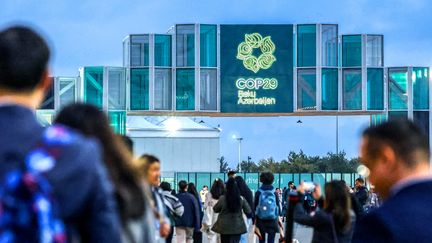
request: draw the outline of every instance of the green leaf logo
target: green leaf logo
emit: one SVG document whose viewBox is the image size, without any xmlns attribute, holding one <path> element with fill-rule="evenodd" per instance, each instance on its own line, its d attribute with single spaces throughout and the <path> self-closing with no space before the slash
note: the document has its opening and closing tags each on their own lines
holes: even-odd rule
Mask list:
<svg viewBox="0 0 432 243">
<path fill-rule="evenodd" d="M 272 41 L 270 36 L 264 37 L 264 38 L 258 33 L 254 33 L 250 34 L 245 34 L 245 41 L 239 44 L 236 58 L 243 61 L 243 64 L 245 68 L 252 71 L 256 73 L 261 69 L 269 69 L 276 60 L 276 58 L 273 54 L 276 48 L 274 43 Z M 261 51 L 261 55 L 257 57 L 253 55 L 253 50 L 259 48 Z"/>
</svg>

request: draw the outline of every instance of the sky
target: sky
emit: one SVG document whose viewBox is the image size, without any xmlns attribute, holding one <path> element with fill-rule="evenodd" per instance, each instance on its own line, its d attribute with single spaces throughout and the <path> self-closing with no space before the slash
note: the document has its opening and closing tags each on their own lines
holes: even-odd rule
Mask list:
<svg viewBox="0 0 432 243">
<path fill-rule="evenodd" d="M 36 28 L 48 39 L 54 54 L 51 64 L 53 76 L 77 76 L 78 68 L 84 66 L 105 65 L 122 66 L 122 40 L 128 34 L 151 33 L 164 33 L 176 23 L 252 24 L 279 23 L 295 24 L 308 23 L 339 23 L 339 34 L 365 33 L 370 34 L 384 34 L 385 66 L 432 66 L 432 30 L 431 23 L 432 1 L 424 0 L 270 0 L 263 1 L 249 0 L 203 0 L 199 1 L 179 0 L 103 0 L 72 1 L 68 0 L 0 0 L 0 29 L 17 23 L 30 25 Z M 336 150 L 336 117 L 273 117 L 271 118 L 202 118 L 208 125 L 215 126 L 220 125 L 222 129 L 220 142 L 222 155 L 232 164 L 238 161 L 238 145 L 232 138 L 233 133 L 244 138 L 242 145 L 242 160 L 250 156 L 254 161 L 271 156 L 278 160 L 286 158 L 289 152 L 302 150 L 311 155 L 322 155 Z M 349 158 L 358 156 L 358 145 L 362 129 L 368 125 L 369 117 L 365 116 L 339 117 L 339 151 L 345 150 Z M 296 123 L 301 118 L 302 123 Z"/>
</svg>

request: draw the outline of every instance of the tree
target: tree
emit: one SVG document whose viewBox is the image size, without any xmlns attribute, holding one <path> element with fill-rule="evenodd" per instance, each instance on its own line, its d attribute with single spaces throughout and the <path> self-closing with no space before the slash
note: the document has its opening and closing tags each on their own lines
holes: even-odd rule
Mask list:
<svg viewBox="0 0 432 243">
<path fill-rule="evenodd" d="M 257 164 L 255 162 L 251 161 L 242 161 L 241 164 L 241 171 L 244 172 L 259 172 L 259 168 Z"/>
<path fill-rule="evenodd" d="M 219 157 L 220 172 L 227 172 L 229 171 L 229 167 L 227 161 L 226 163 L 225 159 L 223 155 L 220 159 Z"/>
</svg>

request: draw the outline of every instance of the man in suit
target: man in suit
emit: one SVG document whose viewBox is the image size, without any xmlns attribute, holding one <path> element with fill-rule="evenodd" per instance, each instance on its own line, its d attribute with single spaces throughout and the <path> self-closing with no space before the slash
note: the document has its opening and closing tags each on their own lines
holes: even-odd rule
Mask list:
<svg viewBox="0 0 432 243">
<path fill-rule="evenodd" d="M 375 185 L 375 189 L 386 200 L 381 207 L 366 215 L 357 223 L 352 242 L 390 242 L 394 243 L 401 242 L 432 242 L 432 235 L 429 230 L 432 220 L 432 178 L 429 172 L 429 163 L 430 153 L 427 137 L 421 129 L 409 120 L 396 120 L 366 129 L 363 133 L 360 152 L 362 162 L 370 171 L 370 182 Z"/>
<path fill-rule="evenodd" d="M 35 109 L 41 104 L 45 93 L 51 85 L 49 75 L 48 63 L 50 55 L 49 49 L 46 43 L 37 33 L 26 27 L 16 26 L 0 31 L 0 174 L 0 187 L 4 186 L 5 176 L 11 171 L 21 167 L 28 153 L 34 149 L 41 139 L 44 129 L 38 122 L 35 116 Z M 69 144 L 62 147 L 61 154 L 55 166 L 45 175 L 52 187 L 55 198 L 59 207 L 59 215 L 65 224 L 69 243 L 76 239 L 86 242 L 120 242 L 120 227 L 114 199 L 112 185 L 108 179 L 106 170 L 102 164 L 100 151 L 96 142 L 76 134 L 74 139 Z M 25 242 L 30 239 L 21 239 Z"/>
</svg>

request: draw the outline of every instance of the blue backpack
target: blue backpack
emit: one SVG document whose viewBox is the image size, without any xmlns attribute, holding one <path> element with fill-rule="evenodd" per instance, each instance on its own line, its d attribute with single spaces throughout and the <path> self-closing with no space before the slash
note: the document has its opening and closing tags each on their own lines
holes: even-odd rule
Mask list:
<svg viewBox="0 0 432 243">
<path fill-rule="evenodd" d="M 46 129 L 43 134 L 42 138 L 36 146 L 26 155 L 21 160 L 18 155 L 11 158 L 7 158 L 5 162 L 18 164 L 19 167 L 6 173 L 2 179 L 0 186 L 0 243 L 29 242 L 52 243 L 62 243 L 67 241 L 65 232 L 65 228 L 63 223 L 58 216 L 58 209 L 56 206 L 51 186 L 45 175 L 49 171 L 56 165 L 56 161 L 61 154 L 63 145 L 70 144 L 73 139 L 73 135 L 65 128 L 60 126 L 54 126 Z"/>
<path fill-rule="evenodd" d="M 278 209 L 276 201 L 276 196 L 274 192 L 274 190 L 265 190 L 259 189 L 260 194 L 259 199 L 258 205 L 256 209 L 256 215 L 259 219 L 266 220 L 273 220 L 277 218 L 278 213 Z"/>
</svg>

